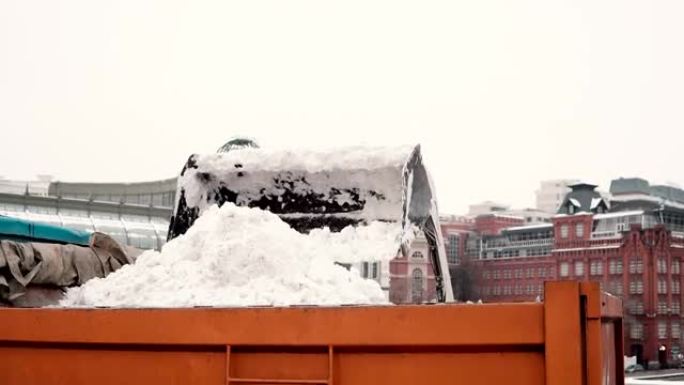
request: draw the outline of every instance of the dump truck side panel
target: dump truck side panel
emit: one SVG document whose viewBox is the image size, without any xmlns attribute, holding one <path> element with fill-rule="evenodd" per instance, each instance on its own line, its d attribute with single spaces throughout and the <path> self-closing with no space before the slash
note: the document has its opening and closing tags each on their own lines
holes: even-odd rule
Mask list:
<svg viewBox="0 0 684 385">
<path fill-rule="evenodd" d="M 546 285 L 546 303 L 475 305 L 390 306 L 383 307 L 192 309 L 0 309 L 0 324 L 12 326 L 0 328 L 0 384 L 50 383 L 55 384 L 259 384 L 445 384 L 623 384 L 622 366 L 615 366 L 621 335 L 606 332 L 605 325 L 618 325 L 620 318 L 610 312 L 596 286 L 566 282 Z"/>
</svg>

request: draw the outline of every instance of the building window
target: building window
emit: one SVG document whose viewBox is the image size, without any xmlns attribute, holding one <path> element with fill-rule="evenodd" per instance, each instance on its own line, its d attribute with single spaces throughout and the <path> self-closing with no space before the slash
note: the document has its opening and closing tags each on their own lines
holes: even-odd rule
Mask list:
<svg viewBox="0 0 684 385">
<path fill-rule="evenodd" d="M 673 299 L 673 304 L 672 302 L 671 310 L 672 314 L 680 314 L 680 310 L 681 310 L 680 306 L 679 299 Z"/>
<path fill-rule="evenodd" d="M 576 227 L 576 237 L 581 238 L 584 236 L 584 224 L 582 223 L 577 223 L 575 229 Z"/>
<path fill-rule="evenodd" d="M 448 263 L 455 264 L 459 262 L 459 236 L 451 233 L 448 237 L 447 252 Z"/>
<path fill-rule="evenodd" d="M 671 337 L 677 339 L 679 339 L 681 334 L 680 327 L 680 323 L 679 325 L 678 321 L 673 321 L 671 325 Z"/>
<path fill-rule="evenodd" d="M 642 294 L 643 292 L 643 282 L 640 280 L 633 280 L 631 281 L 630 282 L 630 294 Z"/>
<path fill-rule="evenodd" d="M 630 324 L 630 338 L 635 339 L 642 339 L 643 337 L 643 325 L 637 322 L 634 322 Z"/>
<path fill-rule="evenodd" d="M 499 279 L 499 270 L 494 270 L 493 273 L 493 278 L 495 279 Z"/>
<path fill-rule="evenodd" d="M 362 274 L 361 272 L 362 277 L 367 278 L 374 279 L 378 278 L 379 264 L 379 262 L 363 262 L 362 265 Z"/>
<path fill-rule="evenodd" d="M 659 339 L 663 339 L 667 338 L 667 325 L 666 321 L 662 320 L 660 321 L 658 321 L 658 326 L 657 324 L 658 330 L 658 337 Z"/>
<path fill-rule="evenodd" d="M 680 282 L 677 280 L 673 279 L 671 282 L 671 292 L 674 294 L 680 294 Z"/>
<path fill-rule="evenodd" d="M 618 259 L 610 259 L 609 262 L 609 273 L 612 274 L 622 274 L 622 261 Z"/>
<path fill-rule="evenodd" d="M 562 224 L 560 228 L 560 232 L 561 238 L 568 238 L 568 231 L 569 233 L 568 225 L 566 224 Z"/>
<path fill-rule="evenodd" d="M 414 269 L 412 273 L 412 303 L 421 303 L 423 300 L 423 272 L 419 269 Z"/>
<path fill-rule="evenodd" d="M 416 251 L 412 254 L 412 258 L 417 259 L 423 259 L 424 257 L 423 253 L 420 251 Z"/>
<path fill-rule="evenodd" d="M 661 258 L 663 257 L 657 259 L 657 272 L 660 273 L 667 273 L 667 269 L 666 262 L 665 258 Z"/>
<path fill-rule="evenodd" d="M 611 285 L 611 290 L 612 294 L 617 295 L 622 295 L 623 293 L 623 288 L 622 281 L 613 281 Z"/>
<path fill-rule="evenodd" d="M 576 261 L 574 265 L 575 271 L 575 276 L 583 276 L 584 274 L 584 263 L 581 261 Z"/>
<path fill-rule="evenodd" d="M 635 257 L 629 260 L 629 271 L 631 274 L 642 273 L 643 271 L 643 262 L 641 258 L 639 257 Z"/>
<path fill-rule="evenodd" d="M 678 260 L 673 260 L 671 266 L 671 270 L 672 274 L 679 274 L 680 272 L 680 264 Z"/>
<path fill-rule="evenodd" d="M 667 283 L 665 279 L 659 279 L 658 282 L 658 294 L 666 294 L 667 292 Z"/>
<path fill-rule="evenodd" d="M 642 314 L 644 313 L 644 309 L 643 302 L 639 301 L 634 301 L 629 304 L 629 310 L 631 314 L 635 314 L 637 315 Z"/>
<path fill-rule="evenodd" d="M 542 267 L 539 267 L 538 270 L 538 275 L 541 279 L 542 278 L 546 277 L 546 268 Z"/>
<path fill-rule="evenodd" d="M 657 309 L 658 314 L 667 314 L 668 306 L 667 307 L 667 302 L 662 300 L 658 302 L 658 306 Z"/>
<path fill-rule="evenodd" d="M 599 260 L 594 260 L 590 262 L 590 274 L 593 275 L 602 275 L 603 273 L 603 261 Z"/>
<path fill-rule="evenodd" d="M 559 276 L 562 277 L 567 277 L 569 274 L 569 263 L 567 262 L 562 262 L 561 264 L 560 262 L 559 272 Z"/>
</svg>

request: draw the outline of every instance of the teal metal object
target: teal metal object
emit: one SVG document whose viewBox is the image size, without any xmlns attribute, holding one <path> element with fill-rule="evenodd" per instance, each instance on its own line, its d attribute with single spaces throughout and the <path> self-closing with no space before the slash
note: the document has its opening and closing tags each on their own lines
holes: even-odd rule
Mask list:
<svg viewBox="0 0 684 385">
<path fill-rule="evenodd" d="M 33 221 L 0 215 L 0 240 L 5 239 L 28 242 L 40 242 L 53 243 L 72 244 L 84 246 L 88 246 L 90 239 L 90 233 L 84 231 Z"/>
</svg>

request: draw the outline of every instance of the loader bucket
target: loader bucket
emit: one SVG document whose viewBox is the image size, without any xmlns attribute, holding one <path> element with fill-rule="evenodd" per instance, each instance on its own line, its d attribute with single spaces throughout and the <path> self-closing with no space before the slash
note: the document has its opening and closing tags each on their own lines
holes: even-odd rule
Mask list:
<svg viewBox="0 0 684 385">
<path fill-rule="evenodd" d="M 397 252 L 407 253 L 409 241 L 417 230 L 423 231 L 430 246 L 430 258 L 435 271 L 437 296 L 440 301 L 451 301 L 453 297 L 443 241 L 441 235 L 433 185 L 423 162 L 419 146 L 394 149 L 352 148 L 327 151 L 276 151 L 253 148 L 248 148 L 222 153 L 190 156 L 179 176 L 175 205 L 168 234 L 170 240 L 186 232 L 203 211 L 211 205 L 231 202 L 239 206 L 256 207 L 271 211 L 297 231 L 306 233 L 313 229 L 326 227 L 335 232 L 349 226 L 365 225 L 373 221 L 401 223 L 403 231 Z"/>
</svg>

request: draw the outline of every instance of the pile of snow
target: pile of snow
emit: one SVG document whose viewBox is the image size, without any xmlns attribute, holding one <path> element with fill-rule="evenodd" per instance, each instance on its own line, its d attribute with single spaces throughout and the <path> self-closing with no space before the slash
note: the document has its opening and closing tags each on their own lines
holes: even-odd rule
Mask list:
<svg viewBox="0 0 684 385">
<path fill-rule="evenodd" d="M 60 305 L 65 307 L 92 306 L 125 307 L 257 306 L 368 304 L 383 304 L 388 303 L 378 282 L 361 278 L 356 270 L 350 271 L 334 263 L 379 260 L 389 260 L 395 256 L 400 246 L 402 233 L 400 224 L 373 222 L 366 226 L 345 229 L 339 233 L 332 233 L 326 229 L 314 230 L 308 235 L 299 233 L 292 229 L 277 216 L 267 211 L 240 207 L 227 203 L 220 208 L 216 206 L 209 207 L 186 233 L 166 244 L 161 252 L 149 251 L 142 254 L 133 265 L 127 265 L 103 279 L 92 279 L 80 287 L 69 290 Z"/>
</svg>

